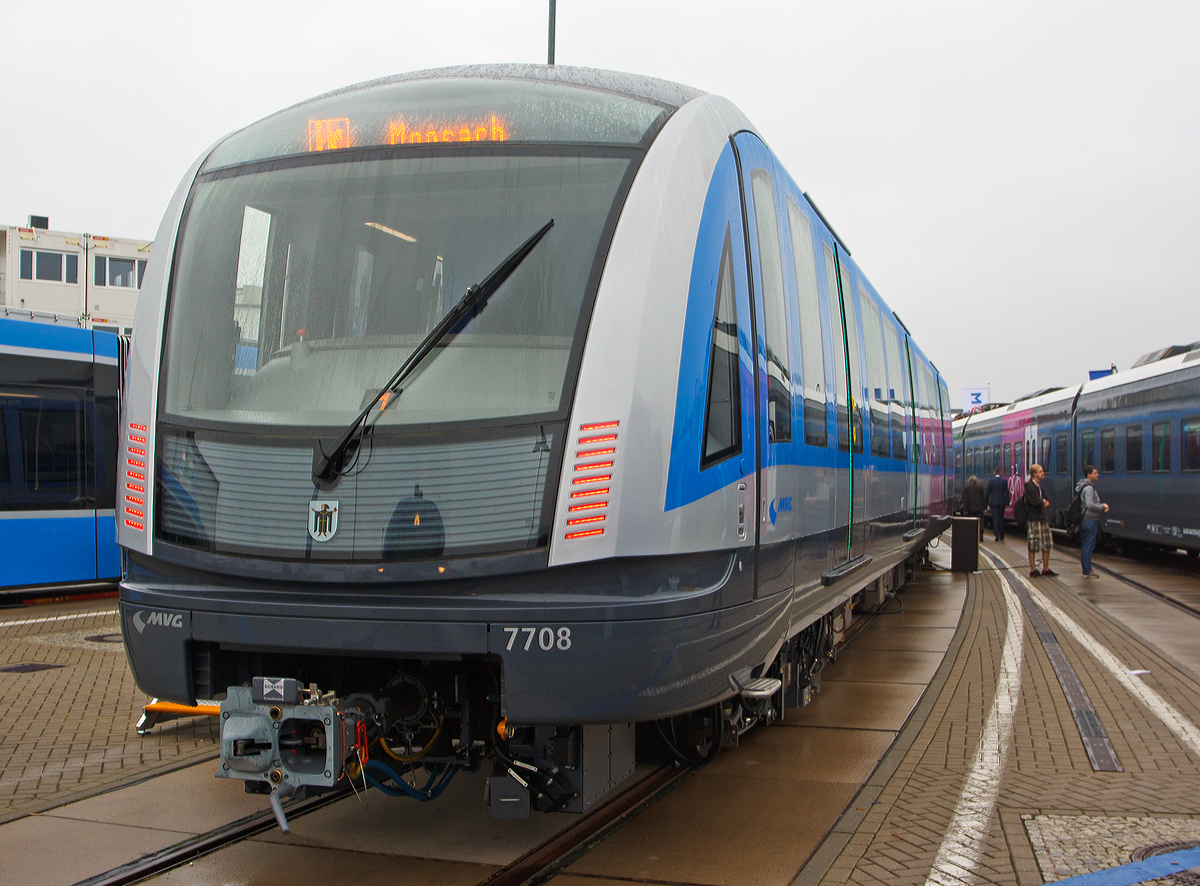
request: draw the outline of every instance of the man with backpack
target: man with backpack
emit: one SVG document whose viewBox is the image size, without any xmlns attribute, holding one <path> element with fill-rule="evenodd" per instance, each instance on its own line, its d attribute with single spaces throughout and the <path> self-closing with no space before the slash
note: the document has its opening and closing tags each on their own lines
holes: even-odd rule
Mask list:
<svg viewBox="0 0 1200 886">
<path fill-rule="evenodd" d="M 1080 496 L 1082 505 L 1081 540 L 1081 554 L 1080 559 L 1084 577 L 1095 579 L 1099 578 L 1092 568 L 1092 555 L 1098 539 L 1099 531 L 1099 519 L 1109 510 L 1109 506 L 1101 502 L 1094 485 L 1095 481 L 1098 477 L 1098 471 L 1094 465 L 1086 465 L 1083 470 L 1084 477 L 1076 487 L 1076 494 Z"/>
<path fill-rule="evenodd" d="M 986 488 L 987 504 L 992 516 L 994 538 L 995 542 L 1003 542 L 1005 535 L 1005 510 L 1009 503 L 1009 492 L 1007 484 L 1001 476 L 1000 469 L 997 465 L 994 469 L 994 475 L 988 482 Z"/>
<path fill-rule="evenodd" d="M 1041 465 L 1035 463 L 1030 466 L 1029 477 L 1025 484 L 1023 496 L 1026 514 L 1027 543 L 1031 577 L 1058 575 L 1050 568 L 1049 561 L 1050 553 L 1053 547 L 1051 535 L 1046 516 L 1046 509 L 1051 503 L 1044 498 L 1040 484 L 1045 472 Z M 1036 554 L 1041 552 L 1042 568 L 1040 574 L 1036 568 Z"/>
</svg>

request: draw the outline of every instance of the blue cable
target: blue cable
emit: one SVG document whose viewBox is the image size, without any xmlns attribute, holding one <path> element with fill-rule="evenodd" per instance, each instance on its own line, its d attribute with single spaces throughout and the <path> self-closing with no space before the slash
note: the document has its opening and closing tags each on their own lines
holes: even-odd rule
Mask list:
<svg viewBox="0 0 1200 886">
<path fill-rule="evenodd" d="M 446 788 L 457 773 L 457 767 L 448 767 L 444 770 L 439 766 L 432 768 L 429 778 L 424 787 L 419 790 L 408 785 L 399 774 L 384 762 L 369 759 L 362 767 L 364 779 L 372 786 L 390 796 L 408 796 L 420 802 L 425 802 L 437 798 Z M 370 772 L 375 772 L 385 780 L 391 781 L 396 787 L 390 786 L 372 776 Z"/>
</svg>

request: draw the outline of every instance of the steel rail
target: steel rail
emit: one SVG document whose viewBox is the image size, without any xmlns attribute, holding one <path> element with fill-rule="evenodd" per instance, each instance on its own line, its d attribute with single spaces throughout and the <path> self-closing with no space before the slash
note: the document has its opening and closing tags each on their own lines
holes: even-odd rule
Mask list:
<svg viewBox="0 0 1200 886">
<path fill-rule="evenodd" d="M 596 807 L 568 828 L 481 882 L 479 886 L 536 886 L 547 881 L 676 787 L 697 770 L 668 764 L 651 773 L 625 791 Z"/>
<path fill-rule="evenodd" d="M 481 882 L 481 886 L 514 886 L 542 882 L 638 814 L 689 776 L 695 770 L 667 765 L 653 772 L 616 796 L 598 805 L 572 825 Z M 262 833 L 272 830 L 277 826 L 273 813 L 268 808 L 80 881 L 74 886 L 130 886 Z M 350 789 L 339 789 L 319 796 L 288 804 L 287 817 L 291 821 L 345 798 L 350 794 Z"/>
<path fill-rule="evenodd" d="M 75 886 L 127 886 L 178 867 L 197 858 L 277 827 L 274 813 L 268 808 L 262 811 L 195 836 L 76 883 Z M 341 788 L 318 796 L 289 804 L 286 809 L 289 820 L 308 814 L 342 799 L 350 793 L 349 788 Z"/>
<path fill-rule="evenodd" d="M 1094 562 L 1092 567 L 1132 587 L 1161 600 L 1178 609 L 1200 619 L 1200 610 L 1178 600 L 1165 593 L 1119 573 L 1111 568 L 1103 566 Z"/>
</svg>

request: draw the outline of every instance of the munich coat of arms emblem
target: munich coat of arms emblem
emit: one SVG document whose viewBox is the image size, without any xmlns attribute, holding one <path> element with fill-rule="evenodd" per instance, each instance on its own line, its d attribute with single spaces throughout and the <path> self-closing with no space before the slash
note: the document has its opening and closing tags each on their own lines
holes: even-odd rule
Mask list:
<svg viewBox="0 0 1200 886">
<path fill-rule="evenodd" d="M 315 500 L 310 502 L 309 507 L 308 529 L 310 537 L 314 540 L 320 542 L 327 541 L 333 537 L 337 530 L 338 522 L 338 500 Z"/>
</svg>

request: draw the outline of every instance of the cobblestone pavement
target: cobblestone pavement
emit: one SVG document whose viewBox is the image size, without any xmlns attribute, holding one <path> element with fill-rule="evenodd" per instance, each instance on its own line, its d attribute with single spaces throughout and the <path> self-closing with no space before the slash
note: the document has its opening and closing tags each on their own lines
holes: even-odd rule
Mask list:
<svg viewBox="0 0 1200 886">
<path fill-rule="evenodd" d="M 139 736 L 134 727 L 148 699 L 135 687 L 121 644 L 114 600 L 35 607 L 0 612 L 0 669 L 22 668 L 18 670 L 0 670 L 0 823 L 103 791 L 217 753 L 217 730 L 214 718 L 185 719 L 159 726 L 150 735 Z"/>
<path fill-rule="evenodd" d="M 946 682 L 906 751 L 898 746 L 893 772 L 873 789 L 869 783 L 851 809 L 866 810 L 859 821 L 842 826 L 841 849 L 819 882 L 831 884 L 873 884 L 966 883 L 1037 884 L 1128 863 L 1132 852 L 1152 845 L 1200 839 L 1200 756 L 1194 744 L 1172 731 L 1080 642 L 1051 618 L 1049 624 L 1093 704 L 1124 772 L 1094 772 L 1063 692 L 1038 635 L 1025 616 L 1020 685 L 993 813 L 976 823 L 979 855 L 952 871 L 930 871 L 971 772 L 996 690 L 1006 627 L 1006 607 L 999 573 L 981 558 L 981 572 L 971 575 L 962 646 L 949 668 Z M 1033 586 L 1151 689 L 1168 702 L 1185 721 L 1200 725 L 1200 687 L 1192 676 L 1084 598 L 1066 581 L 1041 578 Z M 1028 572 L 1020 553 L 989 545 L 1013 569 L 1006 571 L 1014 585 Z"/>
</svg>

